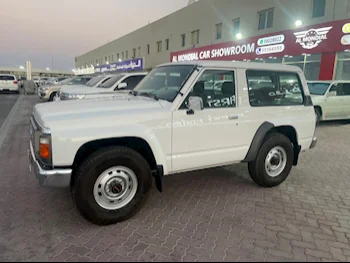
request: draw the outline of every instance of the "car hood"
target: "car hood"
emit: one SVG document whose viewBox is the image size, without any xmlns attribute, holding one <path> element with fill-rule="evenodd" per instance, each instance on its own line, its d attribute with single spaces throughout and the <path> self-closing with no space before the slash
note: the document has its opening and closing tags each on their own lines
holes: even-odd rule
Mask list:
<svg viewBox="0 0 350 263">
<path fill-rule="evenodd" d="M 46 127 L 50 128 L 54 127 L 62 129 L 68 128 L 70 125 L 75 126 L 80 124 L 78 123 L 89 123 L 94 125 L 98 125 L 103 121 L 111 121 L 116 119 L 117 116 L 120 120 L 130 120 L 132 114 L 136 118 L 141 119 L 143 114 L 158 112 L 163 110 L 167 110 L 171 107 L 171 103 L 164 101 L 157 101 L 152 98 L 129 96 L 125 96 L 95 100 L 81 100 L 63 101 L 56 103 L 37 104 L 34 108 L 34 116 L 38 122 Z"/>
<path fill-rule="evenodd" d="M 85 85 L 72 85 L 70 86 L 64 86 L 60 91 L 62 92 L 60 93 L 76 94 L 80 94 L 80 92 L 84 93 L 84 92 L 94 88 L 90 87 L 89 87 Z"/>
<path fill-rule="evenodd" d="M 311 95 L 311 100 L 314 102 L 324 101 L 325 97 L 322 95 Z"/>
</svg>

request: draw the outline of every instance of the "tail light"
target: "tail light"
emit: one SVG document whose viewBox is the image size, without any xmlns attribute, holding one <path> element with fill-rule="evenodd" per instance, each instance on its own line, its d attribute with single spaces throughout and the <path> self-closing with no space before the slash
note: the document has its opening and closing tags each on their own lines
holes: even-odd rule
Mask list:
<svg viewBox="0 0 350 263">
<path fill-rule="evenodd" d="M 40 140 L 40 157 L 44 158 L 45 159 L 49 159 L 50 157 L 50 139 L 45 137 L 41 137 Z"/>
<path fill-rule="evenodd" d="M 18 81 L 14 81 L 13 84 L 18 84 Z"/>
</svg>

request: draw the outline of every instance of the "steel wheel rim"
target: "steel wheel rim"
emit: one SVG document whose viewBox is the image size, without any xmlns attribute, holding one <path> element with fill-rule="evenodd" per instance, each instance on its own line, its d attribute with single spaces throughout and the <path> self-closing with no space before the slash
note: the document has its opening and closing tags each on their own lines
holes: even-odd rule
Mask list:
<svg viewBox="0 0 350 263">
<path fill-rule="evenodd" d="M 124 207 L 129 204 L 136 194 L 138 186 L 138 181 L 135 173 L 130 169 L 126 167 L 122 166 L 116 166 L 118 167 L 113 167 L 103 172 L 97 179 L 94 186 L 93 192 L 95 200 L 99 206 L 107 210 L 116 210 Z"/>
<path fill-rule="evenodd" d="M 282 173 L 286 166 L 287 162 L 287 154 L 284 148 L 280 146 L 277 146 L 272 149 L 269 152 L 266 157 L 265 162 L 265 169 L 267 174 L 271 177 L 276 177 L 280 175 Z"/>
</svg>

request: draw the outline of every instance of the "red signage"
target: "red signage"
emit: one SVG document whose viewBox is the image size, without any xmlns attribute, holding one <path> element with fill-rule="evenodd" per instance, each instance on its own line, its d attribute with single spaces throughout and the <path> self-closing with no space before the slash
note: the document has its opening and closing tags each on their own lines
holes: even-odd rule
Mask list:
<svg viewBox="0 0 350 263">
<path fill-rule="evenodd" d="M 254 60 L 258 58 L 280 57 L 286 55 L 292 56 L 306 54 L 334 52 L 350 49 L 350 19 L 342 20 L 294 29 L 250 38 L 233 42 L 229 42 L 185 50 L 171 53 L 171 61 L 176 62 L 202 60 Z"/>
</svg>

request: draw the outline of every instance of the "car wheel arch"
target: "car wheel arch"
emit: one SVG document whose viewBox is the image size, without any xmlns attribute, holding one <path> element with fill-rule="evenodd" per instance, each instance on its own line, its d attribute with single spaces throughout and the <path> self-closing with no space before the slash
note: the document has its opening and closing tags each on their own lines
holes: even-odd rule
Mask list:
<svg viewBox="0 0 350 263">
<path fill-rule="evenodd" d="M 289 138 L 293 145 L 294 151 L 294 161 L 293 165 L 297 165 L 299 153 L 300 153 L 301 148 L 298 143 L 298 136 L 297 132 L 293 126 L 288 125 L 276 126 L 273 124 L 269 122 L 264 122 L 258 129 L 254 136 L 247 154 L 243 162 L 250 162 L 254 161 L 262 145 L 267 134 L 274 132 L 280 133 L 283 134 Z"/>
</svg>

